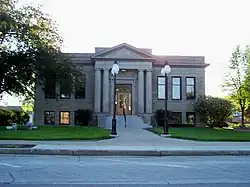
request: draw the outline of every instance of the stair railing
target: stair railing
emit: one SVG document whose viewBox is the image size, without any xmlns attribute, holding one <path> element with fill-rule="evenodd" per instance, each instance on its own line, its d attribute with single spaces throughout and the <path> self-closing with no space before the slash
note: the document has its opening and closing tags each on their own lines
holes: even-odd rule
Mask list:
<svg viewBox="0 0 250 187">
<path fill-rule="evenodd" d="M 123 113 L 125 125 L 125 129 L 126 127 L 126 117 L 125 108 L 123 104 Z"/>
</svg>

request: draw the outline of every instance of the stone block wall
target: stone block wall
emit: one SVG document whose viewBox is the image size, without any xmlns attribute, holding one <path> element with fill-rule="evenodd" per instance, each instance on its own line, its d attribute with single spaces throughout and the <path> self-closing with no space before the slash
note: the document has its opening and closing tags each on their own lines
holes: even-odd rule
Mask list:
<svg viewBox="0 0 250 187">
<path fill-rule="evenodd" d="M 86 98 L 84 99 L 75 99 L 75 94 L 74 92 L 71 94 L 70 99 L 60 99 L 60 89 L 58 84 L 56 91 L 57 90 L 58 97 L 55 99 L 45 99 L 44 93 L 40 85 L 36 85 L 35 96 L 34 118 L 34 122 L 36 125 L 40 125 L 44 124 L 44 111 L 55 111 L 55 124 L 59 124 L 59 112 L 62 111 L 69 111 L 70 113 L 70 124 L 74 124 L 74 112 L 79 109 L 89 109 L 93 111 L 94 101 L 94 66 L 88 65 L 82 67 L 84 72 L 86 75 Z"/>
<path fill-rule="evenodd" d="M 185 78 L 188 77 L 195 77 L 196 81 L 196 98 L 200 96 L 201 95 L 205 95 L 205 69 L 203 68 L 192 68 L 176 67 L 172 67 L 172 71 L 168 77 L 168 110 L 175 112 L 182 112 L 182 123 L 186 123 L 186 112 L 193 112 L 193 104 L 195 100 L 186 100 L 186 87 Z M 162 76 L 160 72 L 162 67 L 155 67 L 153 68 L 152 81 L 152 85 L 153 89 L 152 95 L 153 113 L 158 109 L 164 109 L 165 107 L 165 100 L 159 100 L 157 94 L 158 90 L 157 85 L 157 80 L 158 76 Z M 182 99 L 180 100 L 172 100 L 172 82 L 171 84 L 172 79 L 170 78 L 173 76 L 180 76 L 182 77 L 181 81 L 182 85 Z"/>
</svg>

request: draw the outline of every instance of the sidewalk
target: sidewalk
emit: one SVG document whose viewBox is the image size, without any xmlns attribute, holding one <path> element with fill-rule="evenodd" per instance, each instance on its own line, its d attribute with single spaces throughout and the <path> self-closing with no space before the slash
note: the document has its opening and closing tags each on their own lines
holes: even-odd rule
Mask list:
<svg viewBox="0 0 250 187">
<path fill-rule="evenodd" d="M 184 140 L 165 138 L 163 139 L 161 136 L 162 144 L 157 145 L 152 143 L 151 145 L 147 142 L 134 142 L 132 145 L 131 142 L 124 142 L 119 145 L 114 144 L 114 142 L 119 142 L 119 138 L 109 139 L 111 140 L 93 141 L 30 141 L 0 140 L 0 144 L 23 144 L 36 145 L 31 148 L 0 148 L 0 154 L 26 154 L 49 155 L 66 155 L 107 156 L 113 155 L 114 156 L 205 156 L 228 155 L 240 156 L 243 155 L 250 155 L 250 142 L 203 142 Z"/>
<path fill-rule="evenodd" d="M 228 155 L 232 155 L 237 156 L 246 155 L 250 155 L 250 150 L 249 146 L 231 146 L 226 147 L 222 146 L 196 146 L 192 147 L 186 146 L 181 147 L 159 146 L 84 146 L 62 145 L 46 145 L 38 145 L 32 148 L 0 148 L 0 154 L 25 154 L 48 155 L 76 155 L 81 156 L 79 155 L 86 156 L 111 156 L 109 155 L 118 156 L 205 156 Z"/>
</svg>

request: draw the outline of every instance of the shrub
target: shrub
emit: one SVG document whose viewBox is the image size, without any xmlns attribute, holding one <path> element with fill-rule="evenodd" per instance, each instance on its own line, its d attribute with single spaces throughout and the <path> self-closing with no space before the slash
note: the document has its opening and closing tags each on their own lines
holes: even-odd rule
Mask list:
<svg viewBox="0 0 250 187">
<path fill-rule="evenodd" d="M 18 124 L 25 124 L 29 121 L 29 117 L 28 113 L 24 112 L 25 111 L 13 110 L 14 114 L 15 120 L 14 122 Z"/>
<path fill-rule="evenodd" d="M 24 124 L 28 122 L 29 120 L 29 116 L 26 112 L 22 111 L 14 110 L 7 110 L 1 109 L 0 112 L 0 125 L 6 126 L 12 124 L 10 123 Z"/>
<path fill-rule="evenodd" d="M 200 121 L 210 127 L 222 127 L 226 125 L 226 123 L 225 122 L 232 113 L 232 105 L 230 101 L 228 100 L 216 97 L 208 96 L 201 96 L 195 101 L 194 105 L 194 109 L 197 114 L 199 117 Z"/>
<path fill-rule="evenodd" d="M 0 124 L 1 126 L 5 126 L 10 124 L 13 118 L 14 113 L 7 110 L 0 109 Z"/>
<path fill-rule="evenodd" d="M 162 127 L 164 126 L 165 110 L 163 109 L 158 109 L 157 111 L 156 109 L 155 116 L 155 120 L 157 124 L 157 126 L 161 126 Z M 172 121 L 174 121 L 172 113 L 172 111 L 167 111 L 167 115 L 170 123 L 168 124 L 175 123 Z"/>
<path fill-rule="evenodd" d="M 90 123 L 92 119 L 92 114 L 94 113 L 90 110 L 86 109 L 78 109 L 75 113 L 75 124 L 77 125 L 88 126 Z"/>
</svg>

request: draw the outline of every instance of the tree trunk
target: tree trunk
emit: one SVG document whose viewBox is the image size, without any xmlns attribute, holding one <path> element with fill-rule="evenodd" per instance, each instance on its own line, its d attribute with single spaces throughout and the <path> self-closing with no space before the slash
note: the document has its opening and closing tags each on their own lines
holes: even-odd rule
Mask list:
<svg viewBox="0 0 250 187">
<path fill-rule="evenodd" d="M 245 121 L 245 109 L 243 107 L 241 108 L 242 116 L 241 121 L 242 127 L 244 127 Z"/>
</svg>

